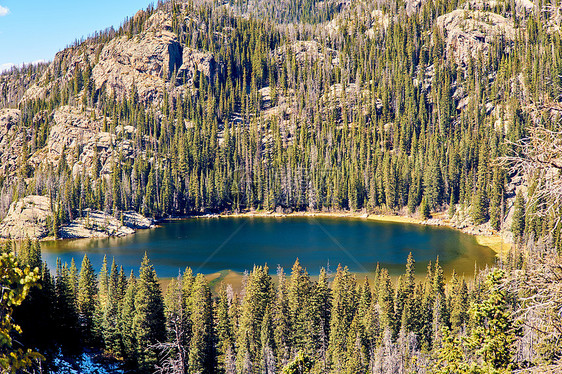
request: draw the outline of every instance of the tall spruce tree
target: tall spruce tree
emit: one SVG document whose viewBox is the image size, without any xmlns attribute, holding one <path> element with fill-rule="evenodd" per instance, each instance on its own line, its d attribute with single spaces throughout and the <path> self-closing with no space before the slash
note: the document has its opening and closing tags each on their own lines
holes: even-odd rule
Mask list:
<svg viewBox="0 0 562 374">
<path fill-rule="evenodd" d="M 97 289 L 97 278 L 89 259 L 85 253 L 81 266 L 78 283 L 77 302 L 77 306 L 80 324 L 81 333 L 86 344 L 90 344 L 94 343 L 93 331 L 94 315 L 96 308 L 98 287 Z"/>
<path fill-rule="evenodd" d="M 136 344 L 136 356 L 138 367 L 141 372 L 150 372 L 157 362 L 157 352 L 154 346 L 156 343 L 164 341 L 166 336 L 165 327 L 165 320 L 162 294 L 156 273 L 148 258 L 145 252 L 139 272 L 139 277 L 136 286 L 136 293 L 134 299 L 134 316 L 132 320 L 132 327 Z"/>
</svg>

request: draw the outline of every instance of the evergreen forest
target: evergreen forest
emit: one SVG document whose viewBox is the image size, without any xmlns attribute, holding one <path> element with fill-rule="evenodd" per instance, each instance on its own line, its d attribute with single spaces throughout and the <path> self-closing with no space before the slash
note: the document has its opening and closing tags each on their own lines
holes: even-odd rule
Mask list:
<svg viewBox="0 0 562 374">
<path fill-rule="evenodd" d="M 0 234 L 23 198 L 40 197 L 48 200 L 48 217 L 25 222 L 41 226 L 40 235 L 3 239 L 0 243 L 0 367 L 7 372 L 62 372 L 86 357 L 95 358 L 99 370 L 147 373 L 463 373 L 562 372 L 561 212 L 562 6 L 558 0 L 370 0 L 364 1 L 166 0 L 139 11 L 120 25 L 75 41 L 47 63 L 24 65 L 0 74 L 0 218 Z M 146 254 L 138 271 L 128 274 L 109 257 L 95 270 L 86 255 L 81 264 L 59 262 L 53 270 L 43 262 L 38 238 L 64 238 L 64 227 L 97 211 L 121 220 L 130 211 L 156 220 L 214 213 L 251 212 L 344 212 L 411 216 L 426 220 L 443 217 L 514 242 L 492 268 L 475 269 L 474 274 L 445 276 L 437 258 L 428 267 L 424 277 L 415 277 L 415 259 L 409 256 L 402 275 L 395 277 L 379 266 L 364 280 L 341 264 L 333 274 L 327 268 L 313 276 L 296 260 L 290 272 L 261 264 L 245 274 L 240 290 L 224 283 L 214 290 L 204 276 L 187 268 L 174 279 L 161 282 Z"/>
</svg>

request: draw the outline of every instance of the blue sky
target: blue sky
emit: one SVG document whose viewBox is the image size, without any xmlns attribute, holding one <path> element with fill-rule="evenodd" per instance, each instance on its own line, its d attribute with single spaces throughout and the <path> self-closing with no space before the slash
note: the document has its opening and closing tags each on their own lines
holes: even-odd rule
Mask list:
<svg viewBox="0 0 562 374">
<path fill-rule="evenodd" d="M 55 53 L 63 49 L 75 40 L 111 26 L 118 27 L 126 17 L 132 17 L 139 9 L 144 9 L 156 0 L 7 0 L 0 0 L 0 72 L 12 64 L 16 65 L 44 60 L 49 61 L 53 59 Z"/>
</svg>

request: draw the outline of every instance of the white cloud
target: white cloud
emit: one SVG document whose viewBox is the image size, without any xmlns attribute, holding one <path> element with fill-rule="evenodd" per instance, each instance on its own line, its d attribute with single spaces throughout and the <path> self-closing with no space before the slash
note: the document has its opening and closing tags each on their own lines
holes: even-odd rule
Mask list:
<svg viewBox="0 0 562 374">
<path fill-rule="evenodd" d="M 2 63 L 4 64 L 0 64 L 0 73 L 7 71 L 12 68 L 15 64 L 11 63 Z"/>
<path fill-rule="evenodd" d="M 5 63 L 1 63 L 0 66 L 0 73 L 2 73 L 8 71 L 13 67 L 21 68 L 24 64 Z M 49 61 L 42 59 L 38 59 L 40 60 L 36 60 L 30 63 L 25 63 L 25 65 L 34 65 L 47 62 Z"/>
<path fill-rule="evenodd" d="M 0 17 L 3 16 L 9 15 L 10 11 L 7 7 L 4 7 L 0 5 Z"/>
</svg>

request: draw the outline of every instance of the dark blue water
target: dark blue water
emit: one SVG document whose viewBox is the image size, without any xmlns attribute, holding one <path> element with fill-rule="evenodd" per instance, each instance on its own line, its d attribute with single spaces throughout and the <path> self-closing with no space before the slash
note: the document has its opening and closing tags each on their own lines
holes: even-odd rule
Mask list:
<svg viewBox="0 0 562 374">
<path fill-rule="evenodd" d="M 477 244 L 475 238 L 452 229 L 399 223 L 377 222 L 359 218 L 293 217 L 278 218 L 260 217 L 231 217 L 227 218 L 196 218 L 169 222 L 156 229 L 144 230 L 124 238 L 94 239 L 48 242 L 43 243 L 44 257 L 53 269 L 57 258 L 69 263 L 73 257 L 79 267 L 85 252 L 97 270 L 101 267 L 103 256 L 107 254 L 109 263 L 112 257 L 128 272 L 132 269 L 137 270 L 146 250 L 160 277 L 172 277 L 189 265 L 194 271 L 208 274 L 227 269 L 238 271 L 251 270 L 254 264 L 261 265 L 267 263 L 272 270 L 281 264 L 288 272 L 297 257 L 312 275 L 318 273 L 321 267 L 329 267 L 334 271 L 339 263 L 357 272 L 372 272 L 378 262 L 395 274 L 402 272 L 409 252 L 413 253 L 417 266 L 418 273 L 423 273 L 428 262 L 433 261 L 438 257 L 447 274 L 453 269 L 462 274 L 471 275 L 476 266 L 481 268 L 494 262 L 494 254 L 489 248 Z"/>
</svg>

